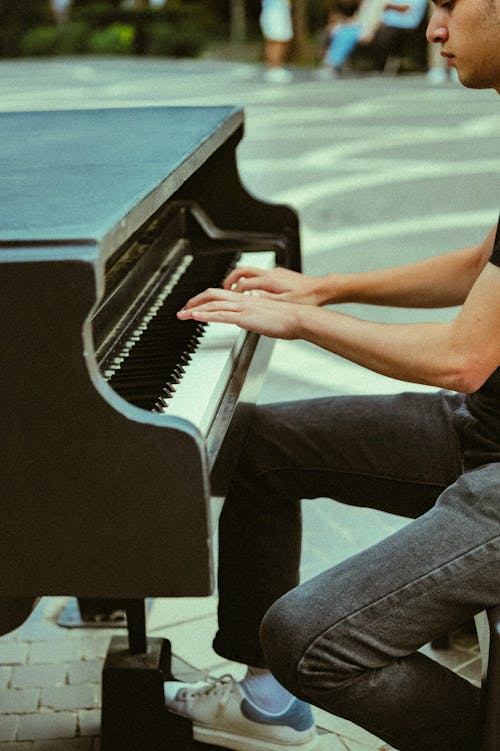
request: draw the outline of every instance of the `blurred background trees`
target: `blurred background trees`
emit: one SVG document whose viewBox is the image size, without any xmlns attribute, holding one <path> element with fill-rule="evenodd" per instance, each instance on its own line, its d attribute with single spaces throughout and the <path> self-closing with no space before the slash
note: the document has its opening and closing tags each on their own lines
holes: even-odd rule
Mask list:
<svg viewBox="0 0 500 751">
<path fill-rule="evenodd" d="M 176 56 L 198 56 L 213 44 L 219 49 L 226 44 L 229 56 L 232 50 L 241 55 L 248 45 L 258 50 L 261 37 L 258 21 L 262 0 L 212 0 L 208 3 L 203 0 L 14 0 L 0 0 L 0 57 L 89 54 L 126 54 Z M 295 62 L 307 62 L 311 56 L 311 38 L 324 25 L 327 0 L 292 0 L 295 29 L 295 36 L 292 57 Z"/>
</svg>

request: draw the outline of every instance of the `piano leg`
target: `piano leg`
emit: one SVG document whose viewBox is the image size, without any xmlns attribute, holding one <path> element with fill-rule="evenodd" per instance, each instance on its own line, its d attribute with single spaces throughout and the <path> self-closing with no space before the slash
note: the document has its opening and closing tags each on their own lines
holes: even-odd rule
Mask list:
<svg viewBox="0 0 500 751">
<path fill-rule="evenodd" d="M 127 615 L 128 637 L 113 635 L 103 669 L 102 690 L 101 751 L 193 751 L 192 723 L 185 718 L 171 714 L 165 709 L 163 685 L 164 681 L 173 678 L 171 671 L 171 646 L 168 640 L 146 637 L 145 607 L 143 601 L 129 601 L 124 605 Z"/>
</svg>

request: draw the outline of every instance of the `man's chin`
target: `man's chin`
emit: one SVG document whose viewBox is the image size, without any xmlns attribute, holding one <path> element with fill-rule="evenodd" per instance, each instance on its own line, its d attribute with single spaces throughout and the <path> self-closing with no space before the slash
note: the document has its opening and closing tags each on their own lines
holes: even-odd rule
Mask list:
<svg viewBox="0 0 500 751">
<path fill-rule="evenodd" d="M 482 89 L 497 88 L 491 80 L 487 80 L 484 76 L 472 74 L 468 74 L 464 71 L 460 71 L 455 67 L 456 75 L 456 80 L 462 85 L 467 88 L 476 89 Z"/>
</svg>

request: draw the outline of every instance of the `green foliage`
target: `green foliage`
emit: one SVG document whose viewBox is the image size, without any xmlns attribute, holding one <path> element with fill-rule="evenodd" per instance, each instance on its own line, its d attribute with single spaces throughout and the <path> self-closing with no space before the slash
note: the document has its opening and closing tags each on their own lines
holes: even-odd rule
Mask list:
<svg viewBox="0 0 500 751">
<path fill-rule="evenodd" d="M 97 37 L 97 48 L 101 46 L 101 38 L 110 40 L 103 47 L 108 47 L 113 35 L 108 29 L 122 25 L 131 26 L 134 30 L 133 48 L 128 51 L 138 54 L 144 54 L 182 56 L 195 56 L 199 53 L 213 30 L 212 17 L 209 9 L 205 4 L 174 0 L 170 0 L 163 8 L 148 8 L 139 10 L 119 7 L 97 0 L 74 6 L 72 17 L 90 26 L 95 32 L 91 37 L 91 51 L 98 52 L 94 41 Z M 106 30 L 106 37 L 101 33 Z"/>
<path fill-rule="evenodd" d="M 71 22 L 59 26 L 51 25 L 39 26 L 26 32 L 22 37 L 20 45 L 21 55 L 28 56 L 67 55 L 78 54 L 87 51 L 88 47 L 89 30 L 87 26 L 81 23 Z"/>
<path fill-rule="evenodd" d="M 57 44 L 57 27 L 53 26 L 43 26 L 37 27 L 26 32 L 21 39 L 20 50 L 21 54 L 25 56 L 44 56 L 56 54 Z"/>
<path fill-rule="evenodd" d="M 97 54 L 130 54 L 134 52 L 135 32 L 134 26 L 116 22 L 105 28 L 92 32 L 89 39 L 88 48 L 90 52 Z"/>
</svg>

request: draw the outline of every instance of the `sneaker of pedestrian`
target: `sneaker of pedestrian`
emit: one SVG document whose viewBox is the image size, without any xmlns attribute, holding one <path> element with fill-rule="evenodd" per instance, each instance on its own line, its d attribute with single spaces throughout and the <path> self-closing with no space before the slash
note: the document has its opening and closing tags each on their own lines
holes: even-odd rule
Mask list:
<svg viewBox="0 0 500 751">
<path fill-rule="evenodd" d="M 322 81 L 327 81 L 334 80 L 340 77 L 340 72 L 334 66 L 328 65 L 323 65 L 316 69 L 315 76 L 317 80 Z"/>
<path fill-rule="evenodd" d="M 431 67 L 427 72 L 426 77 L 427 81 L 432 85 L 441 85 L 447 83 L 448 77 L 447 70 L 441 67 Z"/>
<path fill-rule="evenodd" d="M 290 71 L 285 68 L 281 67 L 270 67 L 265 70 L 264 75 L 264 79 L 267 83 L 276 84 L 287 84 L 293 81 L 293 75 Z"/>
<path fill-rule="evenodd" d="M 193 736 L 196 741 L 239 751 L 312 751 L 317 748 L 319 742 L 311 709 L 309 705 L 293 697 L 283 711 L 276 713 L 268 712 L 256 705 L 245 692 L 242 686 L 229 675 L 194 683 L 184 683 L 176 681 L 165 682 L 165 706 L 172 712 L 189 718 L 193 723 Z"/>
</svg>

